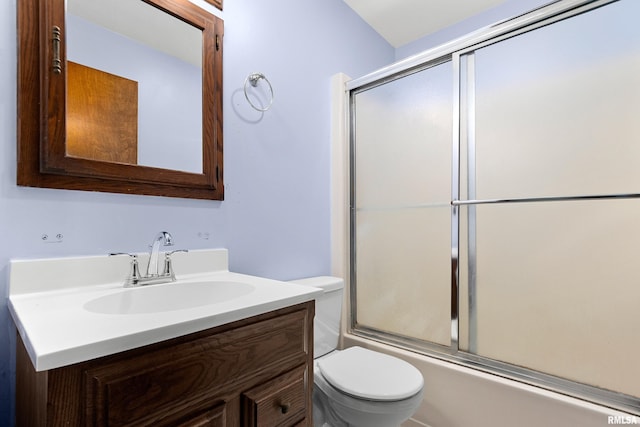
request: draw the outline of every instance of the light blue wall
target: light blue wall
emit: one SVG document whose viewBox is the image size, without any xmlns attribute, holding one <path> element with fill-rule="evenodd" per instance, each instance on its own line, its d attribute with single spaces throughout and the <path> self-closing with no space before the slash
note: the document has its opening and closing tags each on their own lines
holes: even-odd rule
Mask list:
<svg viewBox="0 0 640 427">
<path fill-rule="evenodd" d="M 150 239 L 159 230 L 170 230 L 178 247 L 191 248 L 229 247 L 231 270 L 281 279 L 330 273 L 329 227 L 330 77 L 341 71 L 353 76 L 363 75 L 393 61 L 395 51 L 351 11 L 342 0 L 261 0 L 225 1 L 225 11 L 218 14 L 225 20 L 224 63 L 225 202 L 219 202 L 16 187 L 16 0 L 0 1 L 0 104 L 0 292 L 3 296 L 0 300 L 0 425 L 10 425 L 13 416 L 15 331 L 5 303 L 9 259 L 101 254 L 113 251 L 144 251 Z M 269 77 L 275 92 L 273 108 L 263 115 L 249 108 L 242 92 L 245 77 L 256 70 Z M 62 243 L 43 243 L 41 235 L 54 236 L 59 233 L 64 236 Z"/>
</svg>

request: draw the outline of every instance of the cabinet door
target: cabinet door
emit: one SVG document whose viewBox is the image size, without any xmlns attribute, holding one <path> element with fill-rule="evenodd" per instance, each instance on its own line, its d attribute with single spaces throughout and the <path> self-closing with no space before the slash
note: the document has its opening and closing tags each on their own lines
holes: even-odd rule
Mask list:
<svg viewBox="0 0 640 427">
<path fill-rule="evenodd" d="M 277 377 L 242 394 L 242 403 L 243 427 L 289 427 L 306 425 L 304 418 L 306 413 L 305 372 L 306 368 L 304 365 Z"/>
</svg>

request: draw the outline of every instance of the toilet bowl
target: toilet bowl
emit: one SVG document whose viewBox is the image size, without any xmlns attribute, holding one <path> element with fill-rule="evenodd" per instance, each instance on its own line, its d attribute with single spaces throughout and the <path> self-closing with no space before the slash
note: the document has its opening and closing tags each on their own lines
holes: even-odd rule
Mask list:
<svg viewBox="0 0 640 427">
<path fill-rule="evenodd" d="M 341 350 L 337 350 L 340 325 L 340 317 L 344 284 L 340 278 L 324 276 L 297 280 L 292 282 L 324 289 L 324 293 L 316 299 L 316 316 L 314 320 L 314 364 L 313 419 L 315 427 L 397 427 L 412 416 L 422 401 L 424 386 L 424 380 L 419 370 L 412 365 L 398 358 L 378 352 L 356 346 Z"/>
<path fill-rule="evenodd" d="M 397 358 L 356 346 L 321 357 L 314 364 L 314 402 L 320 404 L 325 411 L 323 419 L 314 420 L 315 427 L 326 425 L 333 427 L 349 426 L 388 427 L 397 427 L 411 416 L 421 403 L 423 395 L 423 378 L 419 371 L 408 363 Z"/>
</svg>

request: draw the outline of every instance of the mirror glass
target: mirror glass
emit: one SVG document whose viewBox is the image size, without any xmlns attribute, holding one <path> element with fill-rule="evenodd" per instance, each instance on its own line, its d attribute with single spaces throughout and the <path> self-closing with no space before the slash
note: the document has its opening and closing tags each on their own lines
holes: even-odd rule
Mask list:
<svg viewBox="0 0 640 427">
<path fill-rule="evenodd" d="M 67 156 L 196 173 L 203 172 L 203 95 L 202 70 L 203 38 L 201 30 L 143 1 L 117 0 L 68 0 L 66 13 L 67 85 Z"/>
</svg>

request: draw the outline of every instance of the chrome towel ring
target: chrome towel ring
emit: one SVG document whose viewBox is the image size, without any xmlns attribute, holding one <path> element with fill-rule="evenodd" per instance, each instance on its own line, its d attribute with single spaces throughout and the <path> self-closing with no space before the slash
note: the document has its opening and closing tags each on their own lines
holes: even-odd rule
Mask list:
<svg viewBox="0 0 640 427">
<path fill-rule="evenodd" d="M 274 97 L 274 93 L 271 84 L 264 74 L 260 73 L 251 73 L 246 77 L 244 84 L 244 94 L 246 99 L 252 108 L 258 111 L 263 112 L 268 110 L 272 106 Z M 263 79 L 267 84 L 269 88 L 270 96 L 270 100 L 267 106 L 263 108 L 256 106 L 250 99 L 247 93 L 247 84 L 250 83 L 252 87 L 256 87 L 260 79 Z"/>
</svg>

